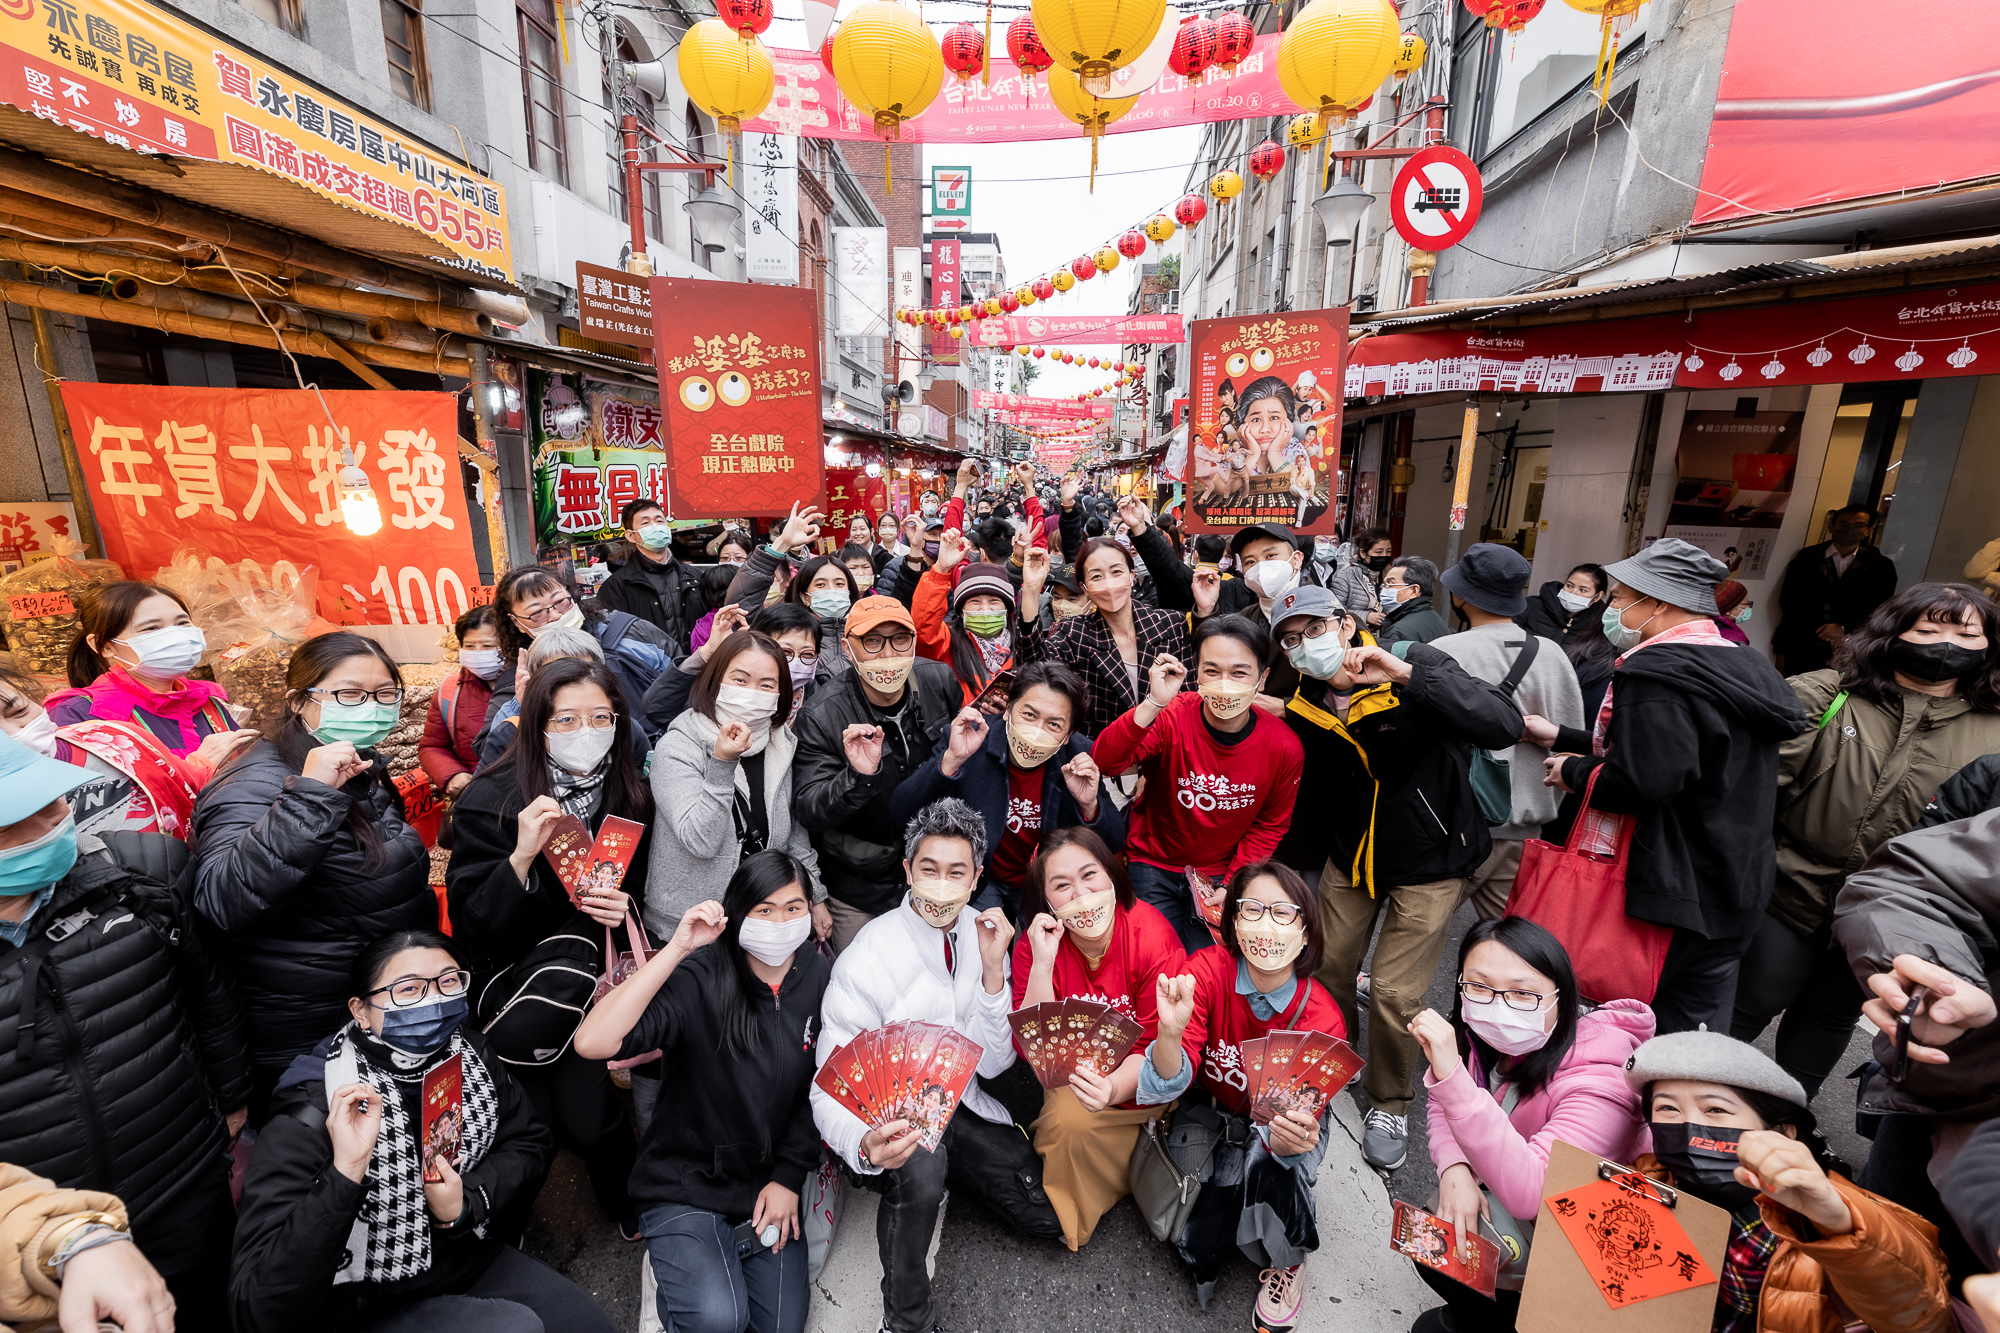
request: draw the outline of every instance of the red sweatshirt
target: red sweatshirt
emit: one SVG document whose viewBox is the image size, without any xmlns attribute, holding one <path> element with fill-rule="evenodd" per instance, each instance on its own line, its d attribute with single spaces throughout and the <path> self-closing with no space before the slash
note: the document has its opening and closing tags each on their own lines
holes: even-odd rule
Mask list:
<svg viewBox="0 0 2000 1333">
<path fill-rule="evenodd" d="M 1183 1058 L 1195 1063 L 1198 1078 L 1218 1103 L 1238 1113 L 1247 1113 L 1249 1106 L 1240 1053 L 1241 1043 L 1280 1030 L 1316 1031 L 1344 1039 L 1346 1034 L 1341 1011 L 1324 988 L 1308 977 L 1299 980 L 1291 1005 L 1267 1022 L 1255 1016 L 1247 998 L 1235 992 L 1239 959 L 1222 947 L 1211 947 L 1191 955 L 1183 972 L 1196 978 L 1194 1014 L 1183 1036 Z"/>
<path fill-rule="evenodd" d="M 1144 1031 L 1137 1048 L 1143 1049 L 1157 1031 L 1157 977 L 1183 973 L 1186 957 L 1175 931 L 1158 910 L 1141 900 L 1131 907 L 1118 909 L 1109 948 L 1096 971 L 1092 972 L 1067 930 L 1059 946 L 1052 974 L 1054 1000 L 1085 999 L 1106 1003 L 1139 1023 Z M 1015 944 L 1012 975 L 1013 1008 L 1021 1008 L 1034 961 L 1029 938 L 1024 930 Z"/>
<path fill-rule="evenodd" d="M 1190 864 L 1215 880 L 1227 877 L 1240 867 L 1270 858 L 1288 830 L 1303 768 L 1302 743 L 1282 721 L 1252 711 L 1249 732 L 1231 746 L 1217 743 L 1204 720 L 1201 697 L 1194 691 L 1183 692 L 1143 730 L 1134 721 L 1135 708 L 1107 726 L 1093 745 L 1093 758 L 1105 775 L 1123 774 L 1136 763 L 1144 764 L 1145 792 L 1129 813 L 1127 857 L 1177 874 Z"/>
</svg>

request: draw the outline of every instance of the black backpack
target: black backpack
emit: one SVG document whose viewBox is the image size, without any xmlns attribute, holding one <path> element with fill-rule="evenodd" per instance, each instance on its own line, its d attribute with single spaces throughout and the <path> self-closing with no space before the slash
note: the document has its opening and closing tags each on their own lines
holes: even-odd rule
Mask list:
<svg viewBox="0 0 2000 1333">
<path fill-rule="evenodd" d="M 543 939 L 516 962 L 498 971 L 476 988 L 473 1006 L 474 1017 L 494 1056 L 505 1063 L 526 1066 L 550 1065 L 568 1049 L 576 1030 L 588 1010 L 605 967 L 603 936 L 560 932 Z"/>
</svg>

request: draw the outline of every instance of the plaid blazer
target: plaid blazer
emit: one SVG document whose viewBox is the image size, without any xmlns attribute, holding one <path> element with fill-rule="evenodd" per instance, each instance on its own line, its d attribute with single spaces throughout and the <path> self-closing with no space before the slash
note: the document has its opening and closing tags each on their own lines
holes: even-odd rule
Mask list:
<svg viewBox="0 0 2000 1333">
<path fill-rule="evenodd" d="M 1158 653 L 1169 653 L 1189 666 L 1191 679 L 1193 667 L 1186 614 L 1142 605 L 1135 601 L 1131 607 L 1140 666 L 1139 691 L 1135 691 L 1109 626 L 1097 612 L 1062 620 L 1049 630 L 1037 624 L 1025 625 L 1020 654 L 1022 662 L 1038 660 L 1058 662 L 1077 672 L 1087 687 L 1089 704 L 1084 718 L 1078 720 L 1074 728 L 1094 736 L 1124 713 L 1137 706 L 1146 688 L 1147 672 Z"/>
</svg>

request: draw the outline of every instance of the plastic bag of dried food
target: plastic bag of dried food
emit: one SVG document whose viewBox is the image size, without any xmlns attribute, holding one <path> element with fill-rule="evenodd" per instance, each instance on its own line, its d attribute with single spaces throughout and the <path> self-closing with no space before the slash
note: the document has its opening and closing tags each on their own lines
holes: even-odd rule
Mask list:
<svg viewBox="0 0 2000 1333">
<path fill-rule="evenodd" d="M 82 545 L 71 538 L 59 536 L 53 539 L 54 556 L 34 562 L 0 580 L 0 595 L 6 596 L 9 615 L 6 631 L 7 644 L 21 666 L 34 675 L 66 679 L 68 653 L 81 625 L 76 608 L 96 588 L 126 577 L 113 561 L 86 558 Z"/>
<path fill-rule="evenodd" d="M 240 716 L 270 717 L 279 709 L 286 694 L 286 674 L 291 653 L 309 636 L 315 619 L 316 569 L 310 565 L 301 570 L 281 561 L 267 567 L 248 560 L 235 565 L 222 565 L 213 572 L 228 601 L 218 605 L 212 622 L 196 617 L 208 636 L 215 676 Z"/>
<path fill-rule="evenodd" d="M 195 624 L 204 630 L 207 640 L 203 663 L 211 666 L 219 653 L 235 641 L 230 635 L 244 616 L 230 587 L 224 577 L 231 567 L 198 545 L 184 542 L 174 553 L 170 560 L 156 571 L 152 581 L 172 591 L 181 598 Z"/>
</svg>

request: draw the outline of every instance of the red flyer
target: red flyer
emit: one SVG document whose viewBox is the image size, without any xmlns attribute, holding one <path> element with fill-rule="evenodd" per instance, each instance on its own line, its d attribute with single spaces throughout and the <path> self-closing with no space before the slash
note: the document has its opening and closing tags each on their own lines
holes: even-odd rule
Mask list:
<svg viewBox="0 0 2000 1333">
<path fill-rule="evenodd" d="M 588 882 L 578 884 L 578 893 L 587 887 L 602 891 L 615 891 L 621 887 L 644 831 L 642 824 L 621 817 L 607 816 L 600 827 L 595 840 L 589 849 L 587 866 Z"/>
<path fill-rule="evenodd" d="M 1453 1225 L 1404 1201 L 1395 1200 L 1391 1242 L 1392 1249 L 1449 1278 L 1466 1285 L 1492 1299 L 1501 1262 L 1496 1244 L 1476 1235 L 1469 1238 L 1469 1255 L 1463 1251 Z"/>
<path fill-rule="evenodd" d="M 426 1073 L 423 1080 L 420 1137 L 423 1180 L 436 1184 L 444 1178 L 437 1165 L 440 1160 L 449 1161 L 456 1167 L 464 1129 L 462 1056 L 455 1054 Z"/>
<path fill-rule="evenodd" d="M 587 826 L 574 815 L 565 814 L 556 824 L 542 850 L 542 855 L 554 871 L 573 904 L 577 902 L 583 875 L 590 863 L 592 840 Z"/>
</svg>

